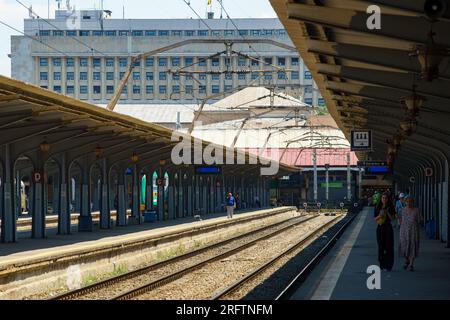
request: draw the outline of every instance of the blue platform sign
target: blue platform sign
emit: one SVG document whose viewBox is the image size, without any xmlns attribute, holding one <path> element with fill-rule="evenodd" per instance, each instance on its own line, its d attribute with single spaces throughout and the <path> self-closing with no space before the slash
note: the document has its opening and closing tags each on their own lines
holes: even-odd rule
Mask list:
<svg viewBox="0 0 450 320">
<path fill-rule="evenodd" d="M 219 174 L 222 172 L 221 167 L 215 166 L 200 166 L 202 167 L 197 167 L 197 173 L 200 174 Z"/>
</svg>

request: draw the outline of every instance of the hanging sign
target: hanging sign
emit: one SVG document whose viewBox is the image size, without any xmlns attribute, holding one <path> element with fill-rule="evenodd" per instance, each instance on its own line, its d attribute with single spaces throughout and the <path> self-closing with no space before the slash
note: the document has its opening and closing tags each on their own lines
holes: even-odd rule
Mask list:
<svg viewBox="0 0 450 320">
<path fill-rule="evenodd" d="M 351 150 L 354 151 L 372 151 L 372 131 L 370 130 L 352 130 L 351 133 Z"/>
</svg>

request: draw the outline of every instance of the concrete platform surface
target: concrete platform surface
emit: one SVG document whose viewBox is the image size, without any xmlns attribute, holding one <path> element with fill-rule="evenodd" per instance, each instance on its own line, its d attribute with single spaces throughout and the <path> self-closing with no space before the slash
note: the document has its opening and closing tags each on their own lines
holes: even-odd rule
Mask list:
<svg viewBox="0 0 450 320">
<path fill-rule="evenodd" d="M 446 248 L 440 241 L 428 239 L 422 230 L 419 256 L 415 263 L 415 272 L 403 270 L 404 259 L 399 257 L 398 253 L 399 235 L 399 229 L 394 229 L 395 239 L 395 263 L 392 272 L 381 271 L 381 289 L 368 290 L 367 281 L 370 276 L 367 272 L 367 268 L 372 265 L 378 265 L 377 255 L 376 224 L 373 220 L 373 208 L 365 208 L 348 229 L 329 254 L 322 260 L 309 277 L 291 299 L 332 300 L 377 300 L 382 299 L 393 300 L 432 300 L 450 299 L 450 248 Z"/>
<path fill-rule="evenodd" d="M 46 239 L 21 239 L 16 243 L 0 244 L 0 270 L 6 270 L 11 266 L 17 266 L 35 261 L 50 259 L 54 259 L 65 255 L 82 253 L 110 248 L 114 246 L 120 246 L 127 243 L 131 243 L 154 238 L 159 238 L 183 232 L 187 232 L 192 230 L 220 224 L 225 224 L 231 222 L 226 216 L 226 213 L 219 213 L 202 216 L 202 222 L 190 217 L 152 223 L 144 223 L 140 225 L 129 225 L 125 227 L 115 227 L 111 229 L 103 230 L 96 230 L 93 232 L 84 233 L 74 232 L 69 235 L 57 235 L 50 232 Z M 263 216 L 274 212 L 278 210 L 284 211 L 289 207 L 281 207 L 254 211 L 236 212 L 233 221 L 243 221 L 255 216 Z"/>
</svg>

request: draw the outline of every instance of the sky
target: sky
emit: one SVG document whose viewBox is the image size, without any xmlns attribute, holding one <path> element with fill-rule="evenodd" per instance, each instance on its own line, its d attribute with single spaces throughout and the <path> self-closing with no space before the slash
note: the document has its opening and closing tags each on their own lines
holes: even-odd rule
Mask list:
<svg viewBox="0 0 450 320">
<path fill-rule="evenodd" d="M 123 14 L 123 9 L 125 6 L 125 18 L 130 19 L 135 18 L 139 19 L 164 18 L 197 18 L 191 9 L 181 0 L 104 0 L 104 9 L 112 10 L 113 14 L 112 18 L 122 18 Z M 268 0 L 223 0 L 224 6 L 231 18 L 272 18 L 276 16 Z M 0 0 L 0 21 L 8 24 L 23 32 L 23 20 L 28 17 L 28 10 L 22 6 L 15 0 Z M 10 76 L 10 60 L 8 56 L 10 52 L 10 35 L 21 35 L 0 23 L 0 75 Z M 45 18 L 48 16 L 48 3 L 50 3 L 50 18 L 54 18 L 54 12 L 57 7 L 57 2 L 54 0 L 18 0 L 28 7 L 32 5 L 34 12 Z M 78 9 L 101 8 L 101 0 L 71 0 L 70 4 Z M 207 0 L 190 0 L 191 6 L 203 17 L 205 17 L 207 8 Z M 216 0 L 213 0 L 213 9 L 216 13 L 216 17 L 220 15 L 220 6 Z M 66 1 L 62 0 L 61 6 L 65 6 Z"/>
</svg>

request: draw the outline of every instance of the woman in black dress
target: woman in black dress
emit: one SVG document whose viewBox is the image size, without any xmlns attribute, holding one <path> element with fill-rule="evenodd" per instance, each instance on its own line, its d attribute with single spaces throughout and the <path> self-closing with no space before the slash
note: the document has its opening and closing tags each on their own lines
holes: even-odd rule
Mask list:
<svg viewBox="0 0 450 320">
<path fill-rule="evenodd" d="M 392 226 L 391 221 L 395 219 L 395 211 L 394 207 L 389 198 L 388 194 L 383 194 L 380 203 L 376 206 L 374 216 L 375 220 L 378 225 L 376 233 L 377 234 L 378 252 L 378 259 L 381 269 L 391 271 L 394 263 L 394 235 Z"/>
</svg>

